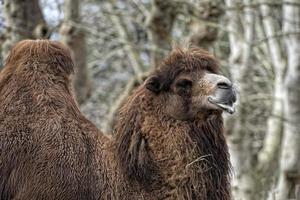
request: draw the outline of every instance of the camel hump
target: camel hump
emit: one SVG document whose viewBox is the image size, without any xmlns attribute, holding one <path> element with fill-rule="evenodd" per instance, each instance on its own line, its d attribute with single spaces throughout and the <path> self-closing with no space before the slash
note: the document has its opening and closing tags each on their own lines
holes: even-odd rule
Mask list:
<svg viewBox="0 0 300 200">
<path fill-rule="evenodd" d="M 15 45 L 12 49 L 6 60 L 5 68 L 14 68 L 13 71 L 15 70 L 19 71 L 25 68 L 28 70 L 34 70 L 39 71 L 43 70 L 43 66 L 47 66 L 47 73 L 51 72 L 55 74 L 66 75 L 70 75 L 74 70 L 73 63 L 69 49 L 61 43 L 56 41 L 44 40 L 22 40 Z"/>
</svg>

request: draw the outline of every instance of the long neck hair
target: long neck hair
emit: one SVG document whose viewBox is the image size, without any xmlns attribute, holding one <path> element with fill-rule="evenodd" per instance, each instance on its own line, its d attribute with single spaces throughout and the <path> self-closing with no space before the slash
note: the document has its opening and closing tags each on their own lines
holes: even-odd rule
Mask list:
<svg viewBox="0 0 300 200">
<path fill-rule="evenodd" d="M 228 148 L 225 140 L 223 124 L 223 120 L 220 114 L 215 114 L 215 113 L 208 116 L 202 121 L 194 121 L 189 123 L 190 128 L 189 135 L 191 139 L 197 150 L 197 157 L 187 166 L 190 176 L 191 185 L 193 185 L 193 190 L 188 192 L 193 196 L 198 197 L 205 197 L 205 199 L 223 199 L 225 200 L 230 199 L 230 175 L 231 167 L 229 157 Z"/>
<path fill-rule="evenodd" d="M 149 96 L 149 92 L 140 87 L 129 99 L 120 112 L 118 122 L 115 127 L 116 137 L 116 156 L 120 169 L 126 177 L 136 182 L 141 188 L 150 190 L 170 190 L 168 194 L 161 192 L 161 194 L 167 196 L 179 199 L 202 199 L 206 200 L 215 199 L 226 200 L 230 199 L 230 166 L 228 150 L 225 139 L 223 127 L 223 120 L 220 112 L 212 112 L 207 114 L 203 117 L 189 121 L 174 120 L 163 112 L 161 106 L 155 104 L 154 98 Z M 165 157 L 169 157 L 171 159 L 160 160 Z M 150 146 L 155 149 L 149 149 Z M 150 138 L 154 136 L 156 139 Z"/>
</svg>

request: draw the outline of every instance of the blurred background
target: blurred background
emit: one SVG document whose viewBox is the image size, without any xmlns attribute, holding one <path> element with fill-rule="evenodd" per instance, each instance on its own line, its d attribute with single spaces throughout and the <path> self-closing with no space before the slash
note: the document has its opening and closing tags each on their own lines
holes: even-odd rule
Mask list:
<svg viewBox="0 0 300 200">
<path fill-rule="evenodd" d="M 144 80 L 150 70 L 155 68 L 162 59 L 169 53 L 171 48 L 178 45 L 192 45 L 206 49 L 215 55 L 220 61 L 223 73 L 234 81 L 239 92 L 239 99 L 237 111 L 233 116 L 226 116 L 226 135 L 230 150 L 233 172 L 232 192 L 235 200 L 277 199 L 275 200 L 300 199 L 300 0 L 143 0 L 2 0 L 0 4 L 0 68 L 2 68 L 5 59 L 11 47 L 20 40 L 29 38 L 34 39 L 47 38 L 64 42 L 71 50 L 75 65 L 74 85 L 76 97 L 84 114 L 104 132 L 110 134 L 115 113 L 131 91 Z"/>
</svg>

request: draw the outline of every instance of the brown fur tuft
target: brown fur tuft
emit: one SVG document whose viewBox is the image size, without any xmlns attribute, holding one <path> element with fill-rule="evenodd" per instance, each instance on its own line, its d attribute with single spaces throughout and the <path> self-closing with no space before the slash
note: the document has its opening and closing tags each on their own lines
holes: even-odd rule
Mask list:
<svg viewBox="0 0 300 200">
<path fill-rule="evenodd" d="M 58 42 L 54 41 L 44 40 L 23 40 L 16 45 L 12 48 L 11 52 L 6 60 L 6 68 L 12 68 L 25 67 L 27 63 L 36 64 L 38 65 L 41 64 L 53 65 L 53 73 L 59 74 L 60 73 L 64 74 L 69 75 L 73 72 L 73 63 L 70 55 L 70 51 L 64 46 Z M 31 68 L 34 70 L 39 70 L 37 69 Z M 17 69 L 20 70 L 22 69 Z"/>
</svg>

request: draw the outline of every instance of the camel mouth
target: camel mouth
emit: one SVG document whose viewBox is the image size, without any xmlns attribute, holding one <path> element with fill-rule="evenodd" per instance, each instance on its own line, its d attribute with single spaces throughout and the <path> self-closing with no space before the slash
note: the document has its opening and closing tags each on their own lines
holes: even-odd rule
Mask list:
<svg viewBox="0 0 300 200">
<path fill-rule="evenodd" d="M 209 96 L 208 101 L 211 103 L 222 109 L 224 111 L 230 114 L 233 114 L 235 111 L 235 106 L 233 102 L 232 101 L 226 102 L 219 102 L 214 99 L 211 96 L 210 98 Z"/>
<path fill-rule="evenodd" d="M 233 114 L 235 111 L 235 106 L 233 104 L 229 105 L 221 103 L 215 103 L 215 105 L 216 105 L 222 109 L 223 110 L 230 114 Z"/>
<path fill-rule="evenodd" d="M 208 97 L 208 101 L 213 104 L 220 108 L 224 111 L 230 114 L 233 114 L 235 111 L 235 105 L 233 101 L 223 102 L 219 102 L 215 99 L 211 97 Z"/>
<path fill-rule="evenodd" d="M 213 94 L 208 97 L 208 101 L 215 106 L 220 109 L 230 114 L 233 114 L 235 111 L 235 103 L 237 100 L 236 90 L 234 88 L 230 87 L 218 87 Z"/>
</svg>

